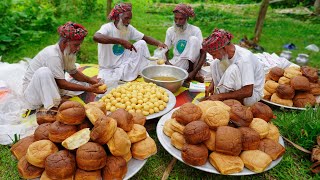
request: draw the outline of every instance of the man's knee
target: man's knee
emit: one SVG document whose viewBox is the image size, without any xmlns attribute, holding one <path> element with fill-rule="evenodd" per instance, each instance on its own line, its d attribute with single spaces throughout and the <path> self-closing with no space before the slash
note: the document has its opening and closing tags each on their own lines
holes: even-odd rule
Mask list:
<svg viewBox="0 0 320 180">
<path fill-rule="evenodd" d="M 48 67 L 43 67 L 39 68 L 38 70 L 36 70 L 34 75 L 40 77 L 53 77 L 53 75 L 51 71 Z"/>
<path fill-rule="evenodd" d="M 135 41 L 134 45 L 141 46 L 147 46 L 147 45 L 146 41 L 142 40 L 140 40 L 136 42 Z"/>
</svg>

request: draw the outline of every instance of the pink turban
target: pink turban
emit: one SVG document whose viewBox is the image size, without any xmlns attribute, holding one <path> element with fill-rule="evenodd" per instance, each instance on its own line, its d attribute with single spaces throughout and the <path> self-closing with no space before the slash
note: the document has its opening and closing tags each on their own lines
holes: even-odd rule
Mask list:
<svg viewBox="0 0 320 180">
<path fill-rule="evenodd" d="M 108 17 L 111 20 L 115 20 L 119 15 L 120 14 L 128 11 L 132 11 L 132 5 L 129 3 L 120 3 L 116 5 L 115 6 L 111 11 Z"/>
<path fill-rule="evenodd" d="M 214 51 L 218 50 L 224 47 L 228 44 L 229 44 L 231 40 L 233 37 L 233 35 L 226 31 L 222 29 L 215 29 L 211 35 L 205 39 L 203 41 L 202 45 L 202 49 L 210 53 Z"/>
<path fill-rule="evenodd" d="M 178 12 L 183 14 L 184 15 L 188 17 L 194 17 L 195 15 L 194 11 L 191 6 L 184 4 L 178 4 L 173 11 L 174 13 Z"/>
<path fill-rule="evenodd" d="M 88 33 L 86 29 L 80 24 L 75 23 L 71 22 L 67 22 L 67 23 L 57 28 L 59 29 L 57 30 L 60 36 L 60 37 L 65 38 L 71 40 L 80 40 L 84 39 L 85 36 L 86 38 L 87 33 Z"/>
</svg>

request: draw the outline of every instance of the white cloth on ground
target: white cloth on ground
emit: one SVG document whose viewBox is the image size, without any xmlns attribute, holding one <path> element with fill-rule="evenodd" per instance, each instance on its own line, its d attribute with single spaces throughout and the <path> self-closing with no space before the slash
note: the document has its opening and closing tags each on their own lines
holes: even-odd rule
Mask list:
<svg viewBox="0 0 320 180">
<path fill-rule="evenodd" d="M 169 49 L 173 47 L 174 48 L 173 53 L 173 58 L 169 61 L 172 65 L 180 67 L 186 70 L 188 70 L 189 66 L 189 64 L 188 60 L 196 64 L 199 59 L 200 54 L 201 44 L 203 40 L 202 34 L 200 28 L 197 27 L 193 25 L 187 24 L 187 27 L 182 33 L 176 32 L 173 26 L 168 28 L 166 32 L 165 44 L 167 45 Z"/>
<path fill-rule="evenodd" d="M 122 55 L 121 55 L 117 61 L 119 65 L 107 68 L 102 66 L 99 67 L 99 72 L 98 77 L 104 79 L 105 82 L 112 81 L 119 81 L 120 79 L 124 81 L 131 81 L 137 78 L 137 77 L 143 69 L 145 67 L 149 65 L 149 61 L 145 57 L 150 57 L 150 53 L 147 46 L 146 42 L 144 40 L 140 40 L 133 44 L 138 52 L 128 50 L 126 49 Z"/>
<path fill-rule="evenodd" d="M 254 54 L 258 59 L 259 60 L 262 62 L 265 73 L 268 73 L 270 69 L 274 67 L 278 67 L 284 69 L 287 67 L 291 66 L 292 65 L 296 65 L 285 58 L 281 57 L 274 53 L 270 54 L 266 52 L 262 52 L 264 53 L 258 53 Z"/>
<path fill-rule="evenodd" d="M 253 92 L 252 96 L 244 99 L 244 105 L 251 105 L 260 100 L 263 95 L 263 91 L 265 75 L 262 64 L 250 51 L 239 46 L 235 45 L 235 52 L 234 56 L 230 60 L 231 64 L 225 71 L 223 71 L 219 60 L 216 60 L 211 63 L 211 69 L 213 81 L 217 89 L 216 93 L 226 93 L 232 91 L 238 90 L 247 85 L 253 84 Z"/>
</svg>

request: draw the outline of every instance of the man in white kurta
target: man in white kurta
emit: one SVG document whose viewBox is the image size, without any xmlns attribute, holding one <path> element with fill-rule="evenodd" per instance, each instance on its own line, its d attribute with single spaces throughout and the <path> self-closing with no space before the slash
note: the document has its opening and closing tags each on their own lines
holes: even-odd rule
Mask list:
<svg viewBox="0 0 320 180">
<path fill-rule="evenodd" d="M 132 8 L 131 4 L 127 3 L 121 3 L 116 5 L 109 15 L 109 19 L 113 21 L 103 25 L 95 34 L 93 40 L 98 42 L 98 52 L 99 72 L 98 77 L 99 77 L 105 80 L 105 82 L 122 80 L 125 81 L 131 81 L 137 78 L 142 69 L 147 66 L 149 62 L 146 57 L 151 57 L 146 43 L 164 48 L 165 49 L 166 45 L 150 37 L 146 36 L 131 25 L 130 26 L 130 21 L 132 17 Z M 137 41 L 133 44 L 131 44 L 131 40 Z"/>
<path fill-rule="evenodd" d="M 205 58 L 201 58 L 201 44 L 203 40 L 202 33 L 199 27 L 187 23 L 188 18 L 196 16 L 193 10 L 189 5 L 182 4 L 178 4 L 173 11 L 174 15 L 174 25 L 168 28 L 166 32 L 165 44 L 167 45 L 169 49 L 173 48 L 173 58 L 167 63 L 184 69 L 188 71 L 192 77 L 188 78 L 193 79 L 196 74 L 199 70 L 203 64 Z M 168 57 L 168 51 L 167 53 L 167 59 Z"/>
<path fill-rule="evenodd" d="M 212 76 L 213 80 L 208 90 L 214 95 L 209 96 L 208 99 L 217 100 L 233 99 L 237 99 L 243 101 L 243 104 L 248 106 L 252 105 L 257 102 L 262 98 L 263 94 L 263 90 L 265 75 L 262 63 L 261 63 L 253 53 L 248 50 L 236 45 L 234 45 L 230 42 L 232 38 L 231 34 L 223 30 L 216 30 L 203 42 L 203 48 L 215 58 L 218 58 L 211 64 L 211 68 Z"/>
<path fill-rule="evenodd" d="M 23 79 L 23 90 L 24 96 L 31 109 L 35 109 L 42 106 L 47 110 L 55 106 L 56 108 L 60 103 L 62 95 L 70 95 L 70 91 L 83 91 L 99 93 L 100 94 L 105 92 L 105 90 L 99 90 L 100 83 L 98 79 L 90 78 L 77 71 L 75 63 L 76 59 L 76 53 L 80 50 L 80 46 L 84 38 L 87 34 L 87 30 L 82 25 L 70 22 L 58 28 L 58 32 L 60 35 L 60 39 L 57 44 L 48 46 L 39 52 L 29 63 L 27 70 Z M 76 80 L 83 83 L 74 83 L 66 81 L 65 76 L 65 72 L 67 72 Z M 86 86 L 82 84 L 86 82 Z"/>
</svg>

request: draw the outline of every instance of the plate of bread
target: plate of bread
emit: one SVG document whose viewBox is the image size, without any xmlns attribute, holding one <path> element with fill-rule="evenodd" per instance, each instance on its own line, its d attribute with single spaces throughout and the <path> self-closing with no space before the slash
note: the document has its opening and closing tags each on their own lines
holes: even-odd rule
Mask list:
<svg viewBox="0 0 320 180">
<path fill-rule="evenodd" d="M 266 102 L 266 103 L 280 107 L 297 110 L 306 110 L 306 107 L 314 107 L 320 104 L 320 99 L 319 97 L 320 93 L 320 83 L 318 75 L 316 68 L 305 66 L 290 66 L 284 69 L 277 67 L 272 67 L 266 75 L 264 89 L 264 95 L 262 101 Z"/>
<path fill-rule="evenodd" d="M 280 162 L 285 151 L 284 142 L 277 127 L 270 122 L 273 117 L 272 110 L 266 105 L 259 102 L 249 108 L 242 105 L 239 101 L 234 100 L 230 101 L 228 100 L 224 102 L 218 101 L 203 101 L 196 105 L 188 102 L 180 107 L 174 109 L 167 114 L 161 117 L 157 125 L 157 136 L 162 146 L 173 156 L 182 162 L 197 169 L 211 173 L 229 175 L 250 175 L 266 171 L 274 167 Z"/>
<path fill-rule="evenodd" d="M 146 116 L 147 120 L 156 118 L 161 116 L 167 113 L 172 110 L 176 103 L 176 98 L 173 93 L 168 90 L 164 88 L 160 87 L 153 83 L 139 82 L 127 82 L 129 83 L 122 84 L 111 90 L 104 96 L 99 100 L 105 103 L 108 112 L 113 112 L 117 109 L 121 108 L 125 109 L 130 113 L 136 112 L 141 113 Z"/>
</svg>

